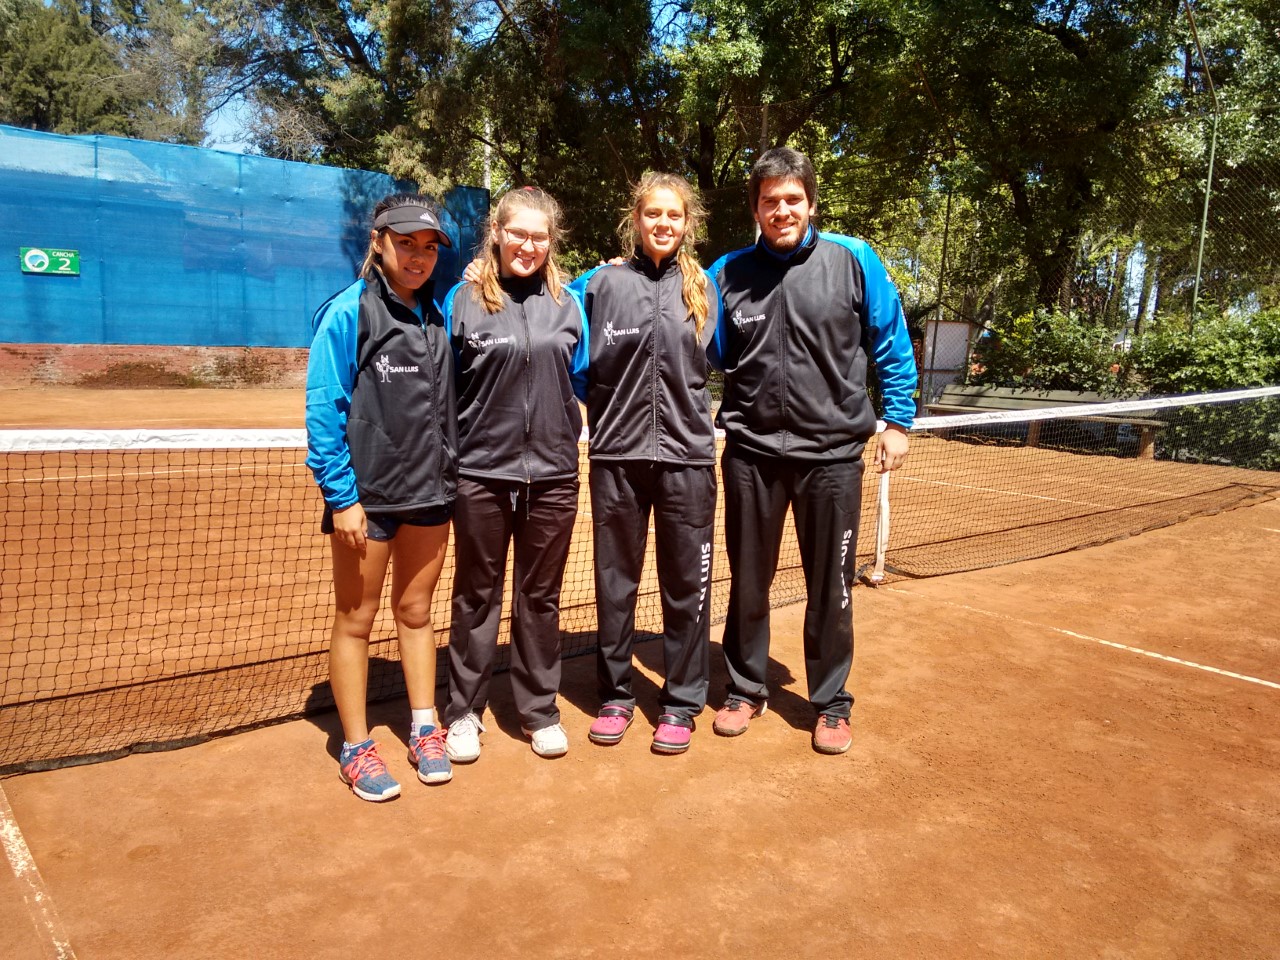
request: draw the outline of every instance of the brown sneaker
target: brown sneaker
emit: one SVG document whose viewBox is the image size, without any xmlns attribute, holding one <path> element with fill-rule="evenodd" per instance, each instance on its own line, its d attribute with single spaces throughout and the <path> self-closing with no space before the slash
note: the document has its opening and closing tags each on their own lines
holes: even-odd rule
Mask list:
<svg viewBox="0 0 1280 960">
<path fill-rule="evenodd" d="M 722 709 L 717 713 L 713 723 L 713 731 L 722 736 L 731 737 L 740 735 L 746 731 L 752 717 L 763 715 L 767 709 L 767 701 L 757 705 L 738 698 L 730 698 Z"/>
<path fill-rule="evenodd" d="M 849 750 L 852 742 L 849 719 L 825 714 L 819 717 L 813 736 L 813 746 L 819 753 L 834 755 L 843 754 Z"/>
</svg>

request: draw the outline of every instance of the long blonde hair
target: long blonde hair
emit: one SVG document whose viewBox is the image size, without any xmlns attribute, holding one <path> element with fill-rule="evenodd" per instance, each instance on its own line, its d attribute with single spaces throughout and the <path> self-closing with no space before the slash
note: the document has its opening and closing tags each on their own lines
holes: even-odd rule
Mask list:
<svg viewBox="0 0 1280 960">
<path fill-rule="evenodd" d="M 559 205 L 549 194 L 537 187 L 527 186 L 508 191 L 497 203 L 486 225 L 487 245 L 480 259 L 480 276 L 473 286 L 473 298 L 484 306 L 488 313 L 494 314 L 503 308 L 504 294 L 500 284 L 500 247 L 496 239 L 496 228 L 506 226 L 519 211 L 527 209 L 544 214 L 547 218 L 550 241 L 544 262 L 540 270 L 548 292 L 557 303 L 561 303 L 563 275 L 556 258 L 562 231 L 561 225 L 562 215 Z"/>
<path fill-rule="evenodd" d="M 375 205 L 371 218 L 372 225 L 383 212 L 404 206 L 420 207 L 430 211 L 439 219 L 439 207 L 425 196 L 413 194 L 393 194 L 385 197 Z M 374 235 L 371 227 L 371 235 L 363 261 L 357 275 L 367 281 L 373 280 L 376 274 L 381 274 L 381 255 L 378 251 L 378 242 L 386 233 L 388 228 L 384 227 Z"/>
<path fill-rule="evenodd" d="M 625 257 L 629 259 L 636 255 L 637 248 L 642 248 L 637 222 L 646 199 L 655 190 L 668 189 L 680 198 L 685 212 L 684 232 L 677 253 L 677 263 L 683 278 L 682 288 L 683 300 L 689 315 L 695 322 L 696 334 L 700 340 L 710 310 L 707 292 L 707 281 L 696 252 L 696 244 L 700 239 L 707 212 L 696 189 L 684 178 L 673 174 L 647 171 L 634 186 L 630 205 L 624 210 L 617 229 Z"/>
</svg>

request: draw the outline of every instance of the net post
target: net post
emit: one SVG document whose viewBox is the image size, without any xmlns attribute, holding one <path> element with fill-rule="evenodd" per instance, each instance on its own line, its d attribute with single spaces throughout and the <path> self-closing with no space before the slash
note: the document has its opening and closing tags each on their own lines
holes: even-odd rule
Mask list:
<svg viewBox="0 0 1280 960">
<path fill-rule="evenodd" d="M 878 488 L 875 547 L 873 568 L 868 581 L 874 586 L 883 581 L 888 544 L 890 519 L 889 492 L 890 472 L 886 470 L 880 474 Z M 885 428 L 884 422 L 877 422 L 877 435 L 882 435 Z M 877 442 L 877 462 L 882 459 L 883 453 Z"/>
</svg>

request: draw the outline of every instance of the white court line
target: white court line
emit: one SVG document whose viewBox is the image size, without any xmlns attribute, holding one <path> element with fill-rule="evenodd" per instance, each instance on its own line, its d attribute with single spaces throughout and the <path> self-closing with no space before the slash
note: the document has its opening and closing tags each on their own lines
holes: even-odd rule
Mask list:
<svg viewBox="0 0 1280 960">
<path fill-rule="evenodd" d="M 1261 528 L 1264 532 L 1280 533 L 1280 529 L 1270 528 Z"/>
<path fill-rule="evenodd" d="M 45 956 L 54 960 L 75 960 L 75 954 L 57 913 L 56 908 L 18 826 L 7 797 L 0 786 L 0 837 L 13 873 L 21 885 L 23 898 L 40 938 Z"/>
<path fill-rule="evenodd" d="M 897 588 L 882 586 L 878 588 L 918 599 L 923 599 L 1004 621 L 1047 630 L 1066 636 L 1133 653 L 1170 663 L 1275 689 L 1280 691 L 1280 683 L 1249 676 L 1124 644 L 1119 643 L 1032 621 L 1010 616 L 939 598 L 925 596 Z"/>
</svg>

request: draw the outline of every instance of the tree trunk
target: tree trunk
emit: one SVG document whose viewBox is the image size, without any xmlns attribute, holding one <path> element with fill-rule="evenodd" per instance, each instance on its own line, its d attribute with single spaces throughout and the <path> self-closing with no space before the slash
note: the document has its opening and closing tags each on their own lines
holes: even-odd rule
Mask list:
<svg viewBox="0 0 1280 960">
<path fill-rule="evenodd" d="M 1159 273 L 1160 259 L 1159 252 L 1152 253 L 1144 248 L 1144 267 L 1141 291 L 1134 326 L 1134 336 L 1139 335 L 1145 327 L 1148 310 L 1152 297 L 1155 281 Z"/>
<path fill-rule="evenodd" d="M 1121 247 L 1115 254 L 1115 265 L 1111 275 L 1104 315 L 1104 321 L 1111 329 L 1116 330 L 1123 326 L 1128 329 L 1130 318 L 1128 312 L 1126 291 L 1129 265 L 1133 250 L 1133 243 Z M 1120 322 L 1123 313 L 1123 324 Z"/>
<path fill-rule="evenodd" d="M 1071 281 L 1076 256 L 1077 238 L 1072 230 L 1062 230 L 1053 251 L 1047 255 L 1041 250 L 1028 251 L 1039 282 L 1037 297 L 1038 305 L 1050 309 L 1069 310 L 1072 287 Z"/>
</svg>

